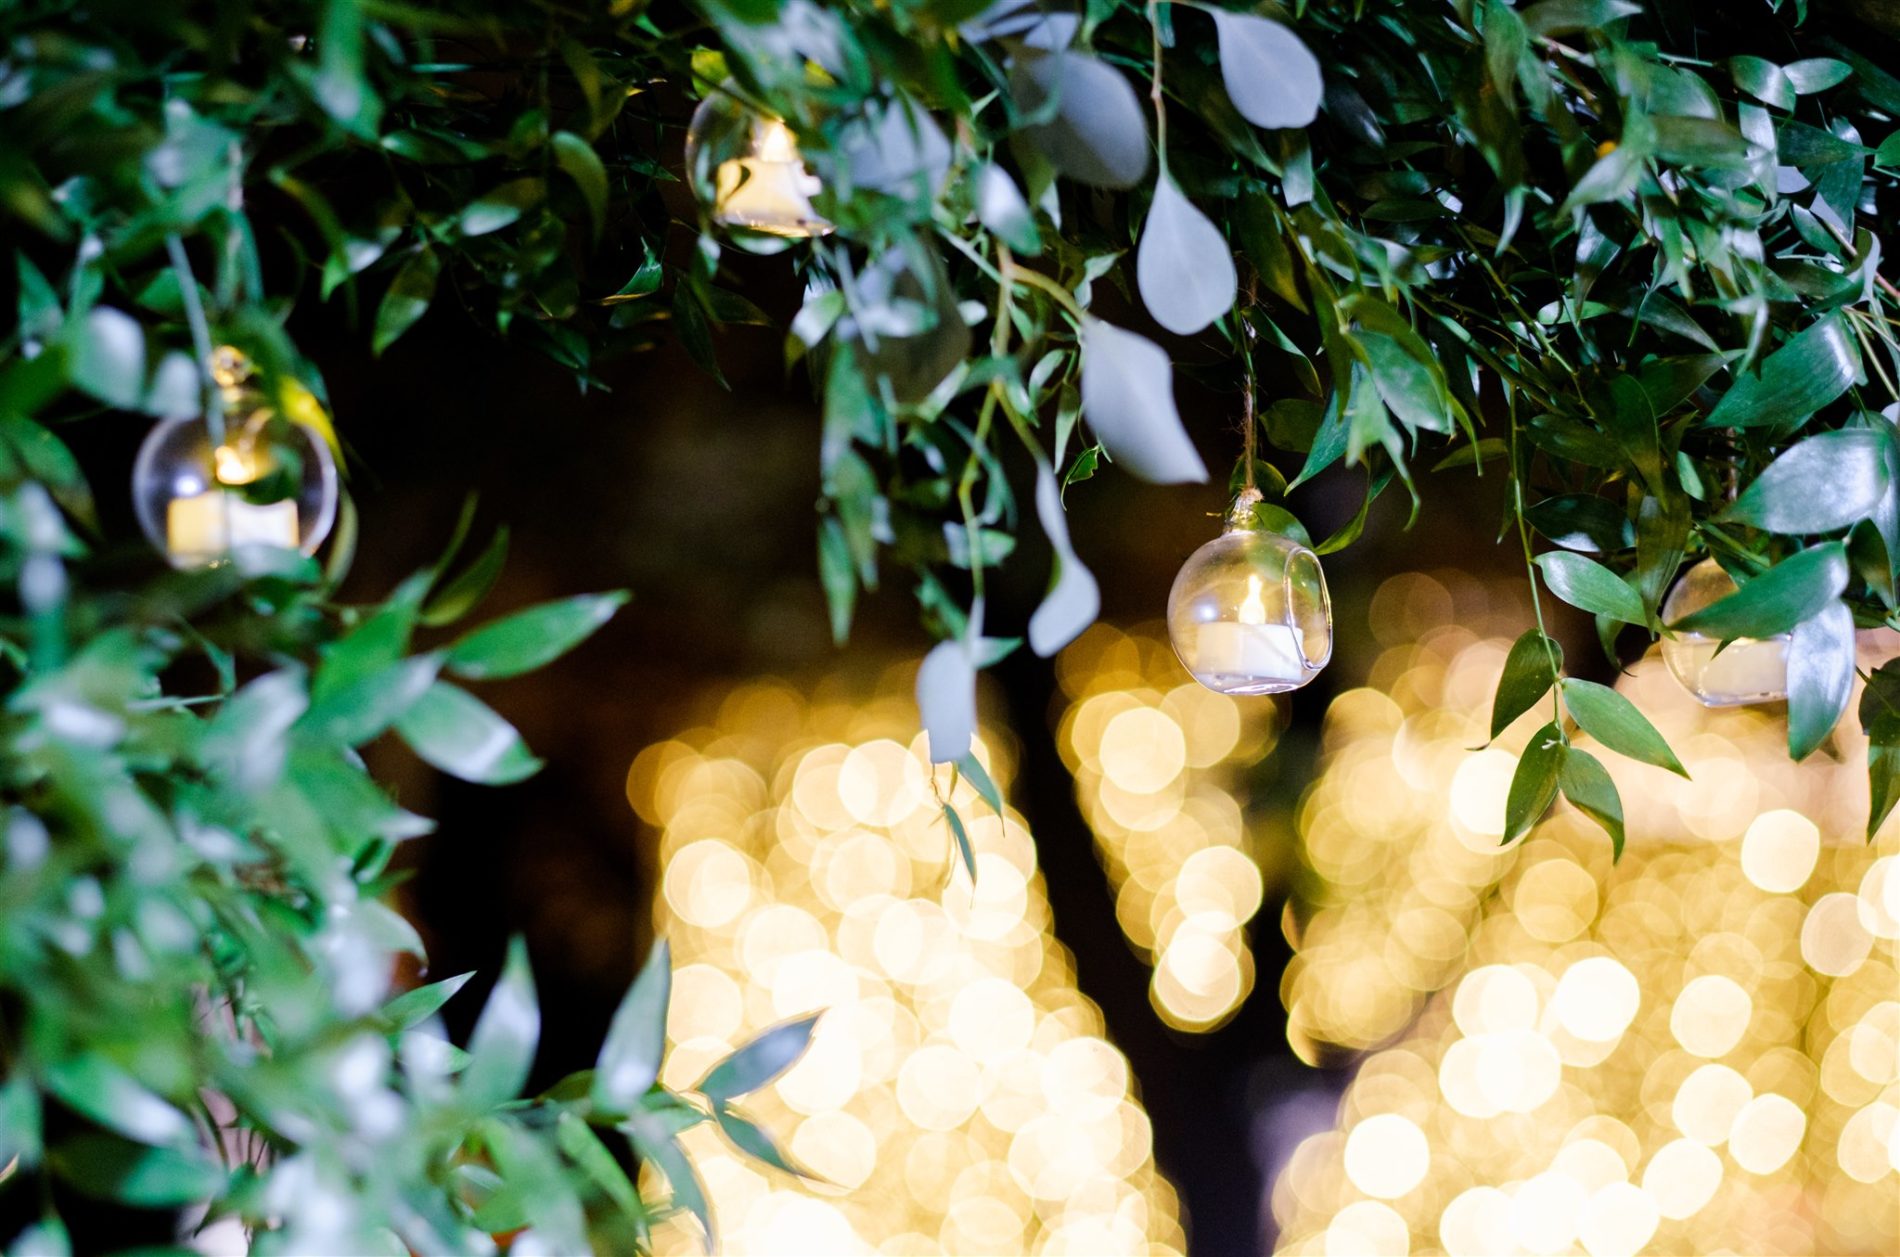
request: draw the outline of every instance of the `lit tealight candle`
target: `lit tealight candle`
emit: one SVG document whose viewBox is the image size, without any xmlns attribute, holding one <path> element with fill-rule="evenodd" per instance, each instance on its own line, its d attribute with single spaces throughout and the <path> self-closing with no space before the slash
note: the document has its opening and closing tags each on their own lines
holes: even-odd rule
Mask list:
<svg viewBox="0 0 1900 1257">
<path fill-rule="evenodd" d="M 753 151 L 750 155 L 722 162 L 716 170 L 716 216 L 723 222 L 770 234 L 796 238 L 824 234 L 831 230 L 830 224 L 816 214 L 809 199 L 823 187 L 820 181 L 805 169 L 792 132 L 781 120 L 769 119 L 757 123 L 752 131 Z"/>
<path fill-rule="evenodd" d="M 1665 641 L 1664 653 L 1671 670 L 1705 705 L 1724 706 L 1777 701 L 1787 697 L 1787 637 L 1762 640 L 1737 638 L 1724 649 L 1716 639 L 1690 632 Z"/>
<path fill-rule="evenodd" d="M 1265 686 L 1281 682 L 1286 689 L 1304 680 L 1307 671 L 1297 632 L 1288 625 L 1267 623 L 1259 575 L 1248 575 L 1248 593 L 1238 609 L 1236 620 L 1214 620 L 1198 625 L 1193 672 L 1204 678 L 1256 678 Z"/>
<path fill-rule="evenodd" d="M 214 490 L 189 497 L 175 498 L 166 505 L 167 544 L 172 557 L 185 562 L 205 563 L 218 561 L 239 547 L 264 545 L 296 550 L 299 545 L 299 520 L 296 502 L 288 499 L 261 505 L 247 502 L 233 492 Z"/>
</svg>

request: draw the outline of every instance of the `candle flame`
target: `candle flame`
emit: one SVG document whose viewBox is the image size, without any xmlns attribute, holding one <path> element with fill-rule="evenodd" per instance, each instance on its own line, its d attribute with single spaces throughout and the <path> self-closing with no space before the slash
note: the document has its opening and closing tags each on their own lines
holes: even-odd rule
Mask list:
<svg viewBox="0 0 1900 1257">
<path fill-rule="evenodd" d="M 1240 623 L 1250 625 L 1262 625 L 1266 623 L 1266 614 L 1261 595 L 1261 580 L 1257 574 L 1249 574 L 1248 579 L 1248 591 L 1238 610 L 1238 619 Z"/>
<path fill-rule="evenodd" d="M 258 479 L 261 470 L 253 451 L 230 445 L 219 445 L 214 452 L 214 469 L 217 480 L 224 485 L 241 485 L 250 483 Z"/>
<path fill-rule="evenodd" d="M 757 159 L 764 162 L 785 163 L 798 162 L 800 158 L 795 137 L 788 127 L 779 119 L 771 119 L 762 123 L 755 133 L 755 148 Z"/>
</svg>

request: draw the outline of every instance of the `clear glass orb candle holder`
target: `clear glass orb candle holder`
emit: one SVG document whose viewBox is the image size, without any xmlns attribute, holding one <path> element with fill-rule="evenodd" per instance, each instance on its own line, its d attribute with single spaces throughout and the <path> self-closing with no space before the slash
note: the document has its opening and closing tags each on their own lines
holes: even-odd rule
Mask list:
<svg viewBox="0 0 1900 1257">
<path fill-rule="evenodd" d="M 685 144 L 685 163 L 690 185 L 716 224 L 785 239 L 801 239 L 828 234 L 833 226 L 813 209 L 810 198 L 822 189 L 821 181 L 806 168 L 792 132 L 783 121 L 748 108 L 725 91 L 713 91 L 702 100 L 690 121 Z"/>
<path fill-rule="evenodd" d="M 1764 640 L 1738 638 L 1723 647 L 1719 638 L 1697 632 L 1677 630 L 1663 637 L 1661 652 L 1667 668 L 1684 689 L 1705 706 L 1724 707 L 1780 701 L 1787 698 L 1787 650 L 1790 634 Z M 1711 557 L 1692 566 L 1677 582 L 1663 603 L 1662 618 L 1665 626 L 1694 613 L 1737 591 L 1735 580 Z"/>
<path fill-rule="evenodd" d="M 1175 653 L 1196 680 L 1213 691 L 1233 695 L 1262 695 L 1286 692 L 1305 686 L 1330 660 L 1333 638 L 1330 602 L 1320 561 L 1311 549 L 1283 535 L 1253 525 L 1250 507 L 1237 510 L 1222 535 L 1194 551 L 1177 575 L 1168 600 L 1168 628 Z"/>
<path fill-rule="evenodd" d="M 273 547 L 313 554 L 333 527 L 339 494 L 336 467 L 326 442 L 313 429 L 260 410 L 228 424 L 222 441 L 214 439 L 207 423 L 199 417 L 176 418 L 156 424 L 138 451 L 133 473 L 133 501 L 147 539 L 177 568 L 198 568 L 224 563 L 244 548 Z"/>
</svg>

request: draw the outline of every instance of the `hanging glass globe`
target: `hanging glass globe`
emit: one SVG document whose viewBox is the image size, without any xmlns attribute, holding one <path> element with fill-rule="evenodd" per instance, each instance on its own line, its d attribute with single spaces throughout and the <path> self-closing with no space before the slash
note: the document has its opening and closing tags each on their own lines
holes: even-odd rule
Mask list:
<svg viewBox="0 0 1900 1257">
<path fill-rule="evenodd" d="M 1211 690 L 1232 695 L 1259 695 L 1286 692 L 1305 686 L 1330 660 L 1333 638 L 1330 601 L 1319 559 L 1312 550 L 1288 537 L 1256 526 L 1250 501 L 1242 497 L 1222 535 L 1200 547 L 1184 564 L 1170 592 L 1167 616 L 1171 641 L 1178 657 L 1196 680 Z"/>
<path fill-rule="evenodd" d="M 210 424 L 199 416 L 176 418 L 156 424 L 141 446 L 133 468 L 133 500 L 140 524 L 148 539 L 177 568 L 198 568 L 225 562 L 242 549 L 264 546 L 314 553 L 334 524 L 339 492 L 336 467 L 325 439 L 308 425 L 282 418 L 251 383 L 248 364 L 236 351 L 220 350 L 212 365 L 227 416 L 222 439 L 214 438 Z"/>
<path fill-rule="evenodd" d="M 696 109 L 690 122 L 685 143 L 685 164 L 690 186 L 718 225 L 790 240 L 829 234 L 833 226 L 813 210 L 810 198 L 820 191 L 823 183 L 807 170 L 792 132 L 782 120 L 749 109 L 726 90 L 709 92 Z"/>
<path fill-rule="evenodd" d="M 1723 647 L 1720 639 L 1698 632 L 1677 630 L 1662 639 L 1661 654 L 1672 676 L 1704 706 L 1721 707 L 1782 701 L 1787 697 L 1787 650 L 1790 633 L 1764 640 L 1738 638 Z M 1714 558 L 1706 558 L 1683 573 L 1663 603 L 1662 618 L 1665 626 L 1692 614 L 1737 591 L 1738 585 Z"/>
</svg>

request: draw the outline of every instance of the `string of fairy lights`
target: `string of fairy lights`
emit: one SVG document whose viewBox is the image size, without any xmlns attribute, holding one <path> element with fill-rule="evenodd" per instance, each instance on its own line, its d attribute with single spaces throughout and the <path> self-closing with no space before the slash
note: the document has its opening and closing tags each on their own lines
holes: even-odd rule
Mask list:
<svg viewBox="0 0 1900 1257">
<path fill-rule="evenodd" d="M 1287 917 L 1298 952 L 1282 983 L 1293 1047 L 1310 1061 L 1363 1058 L 1333 1128 L 1302 1142 L 1271 1192 L 1283 1253 L 1585 1254 L 1888 1251 L 1900 1230 L 1900 972 L 1900 831 L 1891 825 L 1866 844 L 1865 742 L 1848 725 L 1807 765 L 1788 762 L 1780 719 L 1753 709 L 1711 710 L 1693 702 L 1652 656 L 1621 684 L 1681 752 L 1691 781 L 1609 756 L 1629 812 L 1629 848 L 1615 866 L 1595 826 L 1564 807 L 1517 844 L 1500 850 L 1505 789 L 1534 715 L 1482 752 L 1490 692 L 1509 641 L 1485 621 L 1484 591 L 1467 581 L 1409 575 L 1380 591 L 1389 603 L 1449 611 L 1414 640 L 1389 643 L 1366 687 L 1339 696 L 1326 716 L 1323 770 L 1300 808 L 1301 851 L 1322 890 Z"/>
<path fill-rule="evenodd" d="M 1034 846 L 1018 815 L 990 816 L 966 780 L 951 793 L 947 769 L 933 781 L 903 674 L 893 670 L 866 694 L 836 683 L 808 696 L 782 682 L 758 681 L 709 697 L 704 720 L 639 753 L 627 777 L 630 803 L 659 833 L 660 888 L 654 926 L 670 940 L 676 962 L 665 1083 L 689 1087 L 709 1064 L 764 1027 L 801 1012 L 826 1008 L 805 1058 L 746 1104 L 825 1185 L 759 1167 L 698 1127 L 684 1141 L 701 1171 L 727 1253 L 1165 1253 L 1185 1250 L 1175 1193 L 1154 1167 L 1150 1127 L 1123 1056 L 1106 1038 L 1099 1010 L 1077 991 L 1070 956 L 1054 938 Z M 938 791 L 967 818 L 978 874 L 974 885 L 953 858 Z M 974 752 L 1006 792 L 1014 770 L 1007 739 L 988 729 Z M 683 1225 L 667 1225 L 655 1239 L 660 1254 L 698 1252 L 699 1238 Z"/>
</svg>

